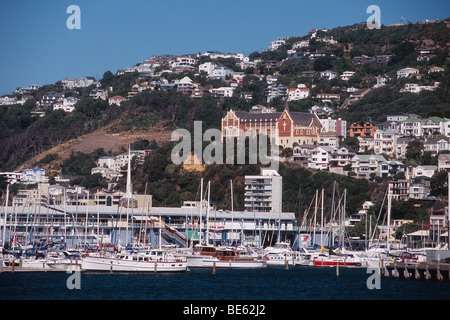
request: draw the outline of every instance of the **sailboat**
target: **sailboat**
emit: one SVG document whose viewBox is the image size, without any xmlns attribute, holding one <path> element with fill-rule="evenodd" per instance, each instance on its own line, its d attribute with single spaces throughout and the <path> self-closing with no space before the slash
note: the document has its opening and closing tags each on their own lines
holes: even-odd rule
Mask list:
<svg viewBox="0 0 450 320">
<path fill-rule="evenodd" d="M 95 255 L 85 255 L 82 259 L 81 266 L 83 271 L 104 272 L 179 272 L 183 272 L 187 270 L 187 261 L 185 257 L 176 256 L 171 252 L 161 248 L 161 242 L 159 249 L 151 249 L 142 251 L 132 252 L 117 253 L 106 256 L 101 252 Z M 125 196 L 121 200 L 121 205 L 126 206 L 127 210 L 127 229 L 126 236 L 128 240 L 128 208 L 133 208 L 137 206 L 137 202 L 132 195 L 130 155 L 130 149 L 129 151 L 127 179 L 127 184 Z"/>
</svg>

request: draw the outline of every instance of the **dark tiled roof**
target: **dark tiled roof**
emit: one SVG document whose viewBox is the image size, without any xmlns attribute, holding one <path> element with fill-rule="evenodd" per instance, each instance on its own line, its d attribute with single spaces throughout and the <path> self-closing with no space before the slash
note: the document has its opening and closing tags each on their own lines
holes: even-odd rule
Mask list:
<svg viewBox="0 0 450 320">
<path fill-rule="evenodd" d="M 236 111 L 235 113 L 238 118 L 243 122 L 256 121 L 277 121 L 281 115 L 282 114 L 281 112 L 269 113 L 256 113 L 242 112 Z"/>
</svg>

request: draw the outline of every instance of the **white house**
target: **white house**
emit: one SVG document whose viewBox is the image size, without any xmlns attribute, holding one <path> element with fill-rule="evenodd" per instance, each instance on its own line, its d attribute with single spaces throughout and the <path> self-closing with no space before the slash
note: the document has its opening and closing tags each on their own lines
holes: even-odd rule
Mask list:
<svg viewBox="0 0 450 320">
<path fill-rule="evenodd" d="M 405 78 L 411 76 L 409 75 L 419 74 L 419 70 L 414 68 L 411 68 L 407 67 L 409 68 L 404 68 L 397 71 L 397 78 Z"/>
<path fill-rule="evenodd" d="M 233 96 L 234 88 L 232 87 L 222 87 L 218 88 L 215 88 L 210 90 L 211 96 L 216 97 L 222 98 L 231 97 Z"/>
<path fill-rule="evenodd" d="M 347 81 L 356 73 L 353 71 L 344 71 L 342 75 L 340 75 L 341 80 L 346 81 Z"/>
<path fill-rule="evenodd" d="M 310 43 L 309 44 L 309 40 L 300 40 L 302 41 L 298 41 L 294 43 L 293 42 L 292 49 L 300 49 L 309 47 Z"/>
<path fill-rule="evenodd" d="M 206 62 L 204 63 L 199 65 L 199 72 L 204 72 L 208 74 L 208 76 L 210 76 L 215 68 L 219 67 L 220 66 L 215 63 L 211 62 Z"/>
<path fill-rule="evenodd" d="M 450 169 L 450 154 L 440 154 L 438 158 L 438 170 L 440 171 L 445 170 L 449 171 Z"/>
<path fill-rule="evenodd" d="M 381 170 L 382 172 L 381 165 L 382 163 L 386 163 L 386 159 L 380 155 L 368 155 L 356 154 L 351 161 L 352 171 L 355 172 L 358 178 L 364 178 L 368 179 L 373 172 L 376 176 L 381 176 Z"/>
<path fill-rule="evenodd" d="M 374 134 L 374 138 L 373 142 L 374 146 L 374 153 L 378 155 L 383 153 L 389 155 L 394 155 L 396 152 L 396 145 L 397 139 L 400 135 L 399 132 L 388 129 L 389 130 L 376 130 Z"/>
<path fill-rule="evenodd" d="M 308 165 L 310 168 L 323 170 L 328 169 L 329 165 L 330 155 L 333 149 L 332 147 L 320 146 L 318 146 L 310 152 L 310 161 Z"/>
<path fill-rule="evenodd" d="M 21 181 L 25 183 L 33 183 L 46 182 L 47 180 L 46 176 L 45 175 L 45 170 L 40 168 L 36 168 L 38 169 L 27 169 L 22 172 L 22 174 Z"/>
<path fill-rule="evenodd" d="M 296 87 L 298 88 L 290 88 L 289 90 L 288 97 L 288 101 L 292 101 L 304 99 L 308 97 L 309 95 L 309 88 L 307 88 L 304 84 L 300 84 Z"/>
<path fill-rule="evenodd" d="M 194 88 L 193 80 L 186 76 L 182 79 L 174 82 L 177 86 L 177 91 L 182 91 L 180 92 L 188 91 L 192 91 Z"/>
<path fill-rule="evenodd" d="M 227 67 L 221 66 L 214 69 L 213 70 L 210 75 L 211 78 L 216 79 L 225 79 L 228 77 L 232 77 L 234 72 L 233 71 L 233 70 Z"/>
<path fill-rule="evenodd" d="M 18 102 L 17 98 L 13 95 L 5 95 L 1 97 L 0 98 L 0 105 L 10 105 L 17 104 Z"/>
<path fill-rule="evenodd" d="M 75 110 L 75 106 L 79 99 L 72 97 L 68 97 L 66 98 L 65 98 L 61 101 L 56 102 L 53 106 L 53 110 L 57 110 L 61 109 L 66 112 L 70 112 L 69 113 Z"/>
<path fill-rule="evenodd" d="M 284 99 L 285 98 L 288 96 L 288 88 L 285 86 L 281 84 L 277 84 L 275 85 L 271 85 L 265 90 L 265 94 L 267 97 L 267 102 L 270 103 L 270 102 L 273 98 L 280 97 Z"/>
<path fill-rule="evenodd" d="M 109 105 L 115 104 L 119 106 L 120 106 L 121 102 L 122 102 L 127 99 L 123 98 L 125 97 L 119 96 L 112 96 L 114 97 L 110 97 L 108 101 L 109 101 Z"/>
<path fill-rule="evenodd" d="M 281 45 L 285 44 L 287 39 L 286 37 L 280 37 L 276 39 L 278 40 L 272 41 L 270 43 L 269 51 L 270 50 L 272 51 L 278 49 Z"/>
<path fill-rule="evenodd" d="M 334 148 L 338 147 L 339 143 L 339 139 L 338 135 L 334 132 L 326 132 L 322 134 L 321 134 L 318 139 L 318 145 L 321 146 L 333 147 Z"/>
<path fill-rule="evenodd" d="M 327 80 L 331 80 L 337 77 L 337 73 L 333 71 L 329 70 L 324 71 L 320 72 L 320 77 L 326 78 Z"/>
<path fill-rule="evenodd" d="M 108 91 L 106 89 L 96 88 L 90 92 L 90 97 L 94 99 L 99 99 L 106 100 L 108 96 Z"/>
</svg>

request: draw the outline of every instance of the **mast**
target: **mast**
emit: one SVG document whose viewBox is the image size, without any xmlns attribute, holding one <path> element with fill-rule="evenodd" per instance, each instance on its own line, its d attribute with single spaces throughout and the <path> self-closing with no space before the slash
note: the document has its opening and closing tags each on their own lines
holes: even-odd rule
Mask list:
<svg viewBox="0 0 450 320">
<path fill-rule="evenodd" d="M 201 225 L 202 221 L 202 211 L 203 193 L 203 178 L 201 178 L 201 182 L 200 199 L 200 207 L 199 224 L 199 241 L 200 245 L 202 241 L 202 229 Z"/>
<path fill-rule="evenodd" d="M 316 218 L 317 212 L 318 196 L 318 190 L 316 190 L 315 203 L 314 219 L 313 230 L 313 247 L 314 247 L 316 240 Z"/>
<path fill-rule="evenodd" d="M 447 249 L 450 250 L 450 171 L 448 174 L 448 185 L 447 183 L 448 189 L 448 211 L 447 209 L 448 216 L 448 220 L 447 227 L 448 227 L 447 231 L 448 231 L 447 235 L 448 239 L 448 245 Z"/>
<path fill-rule="evenodd" d="M 389 247 L 390 227 L 391 209 L 391 200 L 390 183 L 388 186 L 388 196 L 387 213 L 387 234 L 386 245 L 387 251 L 389 251 Z"/>
<path fill-rule="evenodd" d="M 321 245 L 323 245 L 323 232 L 324 216 L 324 189 L 322 189 L 321 193 Z"/>
<path fill-rule="evenodd" d="M 2 235 L 2 248 L 4 248 L 6 231 L 7 210 L 8 206 L 9 192 L 9 188 L 10 186 L 8 182 L 7 186 L 6 199 L 5 198 L 4 213 Z"/>
<path fill-rule="evenodd" d="M 210 203 L 210 181 L 208 181 L 208 204 L 206 216 L 206 243 L 208 246 L 209 242 L 209 221 Z"/>
<path fill-rule="evenodd" d="M 344 200 L 342 213 L 342 217 L 340 225 L 341 231 L 341 248 L 344 248 L 344 230 L 343 226 L 345 222 L 345 217 L 346 203 L 346 199 L 347 189 L 345 189 L 344 192 Z"/>
<path fill-rule="evenodd" d="M 234 225 L 234 218 L 233 214 L 234 208 L 233 191 L 233 184 L 232 180 L 230 180 L 231 196 L 231 232 L 230 234 L 232 238 L 232 244 L 234 241 L 233 227 Z"/>
</svg>

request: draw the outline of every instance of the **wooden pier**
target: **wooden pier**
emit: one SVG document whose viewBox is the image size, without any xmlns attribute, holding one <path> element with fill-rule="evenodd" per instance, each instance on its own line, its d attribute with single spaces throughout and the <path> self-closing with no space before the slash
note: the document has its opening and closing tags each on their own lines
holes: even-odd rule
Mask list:
<svg viewBox="0 0 450 320">
<path fill-rule="evenodd" d="M 390 276 L 401 279 L 425 280 L 444 281 L 450 281 L 450 263 L 428 263 L 424 262 L 412 263 L 406 263 L 401 262 L 397 263 L 390 263 L 385 265 L 382 270 L 383 276 L 388 277 Z"/>
</svg>

